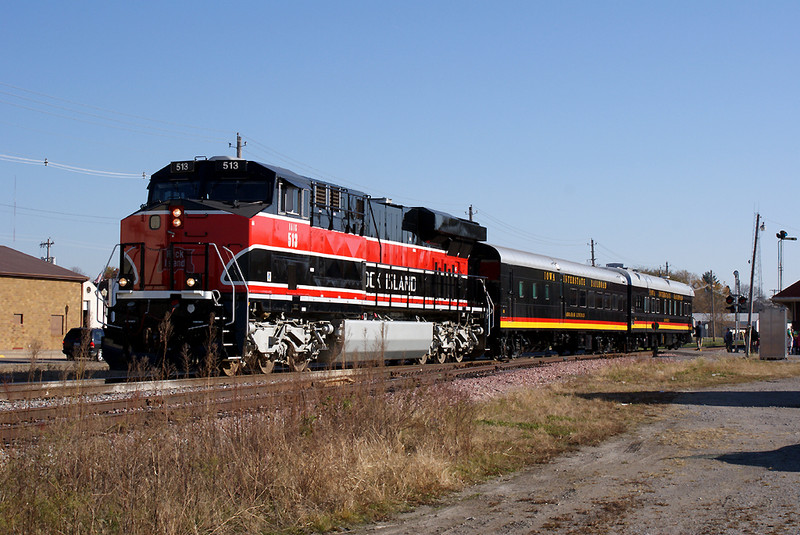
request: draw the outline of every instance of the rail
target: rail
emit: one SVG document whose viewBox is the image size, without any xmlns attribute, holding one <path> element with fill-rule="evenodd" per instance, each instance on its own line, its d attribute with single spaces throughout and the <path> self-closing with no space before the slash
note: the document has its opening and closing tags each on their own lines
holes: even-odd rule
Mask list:
<svg viewBox="0 0 800 535">
<path fill-rule="evenodd" d="M 534 357 L 501 362 L 488 360 L 457 363 L 399 366 L 384 366 L 265 375 L 255 375 L 104 384 L 97 380 L 83 381 L 65 381 L 61 383 L 6 385 L 0 392 L 0 400 L 7 404 L 7 410 L 0 411 L 0 440 L 10 441 L 35 437 L 44 427 L 68 421 L 78 413 L 82 417 L 103 418 L 114 422 L 126 418 L 145 418 L 148 413 L 157 410 L 169 410 L 171 415 L 196 412 L 200 408 L 222 414 L 235 410 L 251 410 L 263 407 L 281 407 L 281 395 L 288 399 L 310 389 L 357 388 L 402 389 L 506 372 L 517 369 L 551 365 L 568 361 L 629 356 L 615 355 L 593 355 Z"/>
</svg>

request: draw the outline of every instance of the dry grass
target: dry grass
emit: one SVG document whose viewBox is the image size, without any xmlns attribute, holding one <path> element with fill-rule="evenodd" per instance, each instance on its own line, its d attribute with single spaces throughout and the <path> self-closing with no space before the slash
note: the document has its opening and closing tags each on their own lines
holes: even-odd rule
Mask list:
<svg viewBox="0 0 800 535">
<path fill-rule="evenodd" d="M 629 392 L 640 391 L 644 392 L 677 390 L 681 389 L 747 382 L 757 380 L 800 375 L 800 366 L 795 362 L 737 358 L 708 359 L 702 358 L 680 361 L 668 359 L 646 359 L 633 363 L 611 364 L 587 380 L 583 380 L 577 388 L 585 392 L 607 392 L 612 391 Z"/>
<path fill-rule="evenodd" d="M 797 366 L 739 360 L 735 362 L 644 362 L 621 366 L 612 365 L 600 374 L 549 387 L 526 390 L 486 403 L 472 403 L 446 389 L 377 394 L 368 390 L 301 393 L 284 407 L 256 413 L 239 412 L 220 418 L 207 407 L 179 422 L 166 411 L 151 414 L 143 425 L 132 421 L 104 430 L 96 421 L 81 419 L 79 406 L 74 419 L 23 448 L 6 447 L 0 454 L 0 533 L 148 533 L 172 534 L 293 533 L 323 531 L 380 517 L 404 507 L 429 500 L 474 481 L 548 459 L 560 452 L 600 441 L 631 426 L 646 416 L 647 406 L 582 395 L 588 391 L 647 391 L 798 373 Z"/>
</svg>

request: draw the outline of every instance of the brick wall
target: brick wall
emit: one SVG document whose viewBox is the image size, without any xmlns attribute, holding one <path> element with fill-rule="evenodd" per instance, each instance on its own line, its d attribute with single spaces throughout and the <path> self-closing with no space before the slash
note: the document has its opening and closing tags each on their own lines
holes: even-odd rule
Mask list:
<svg viewBox="0 0 800 535">
<path fill-rule="evenodd" d="M 8 277 L 0 277 L 0 350 L 18 349 L 28 349 L 32 342 L 39 341 L 43 350 L 61 350 L 64 334 L 71 328 L 80 326 L 82 314 L 82 294 L 80 282 L 62 281 Z"/>
</svg>

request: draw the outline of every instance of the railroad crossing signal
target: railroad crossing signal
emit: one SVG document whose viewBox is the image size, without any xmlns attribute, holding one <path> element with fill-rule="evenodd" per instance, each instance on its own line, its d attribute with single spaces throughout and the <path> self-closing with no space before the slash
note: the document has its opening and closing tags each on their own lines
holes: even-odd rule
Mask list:
<svg viewBox="0 0 800 535">
<path fill-rule="evenodd" d="M 738 296 L 738 300 L 734 295 L 729 294 L 726 298 L 726 309 L 732 312 L 743 312 L 746 307 L 747 301 L 747 297 L 743 296 Z"/>
</svg>

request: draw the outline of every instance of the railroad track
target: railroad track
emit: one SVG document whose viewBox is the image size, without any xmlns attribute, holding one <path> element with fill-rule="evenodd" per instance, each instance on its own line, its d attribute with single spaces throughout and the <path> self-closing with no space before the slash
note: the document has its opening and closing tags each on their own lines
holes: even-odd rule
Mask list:
<svg viewBox="0 0 800 535">
<path fill-rule="evenodd" d="M 378 390 L 393 390 L 452 381 L 461 378 L 485 376 L 512 370 L 552 364 L 572 360 L 612 358 L 618 355 L 562 356 L 522 358 L 503 362 L 484 361 L 406 366 L 390 366 L 263 375 L 250 375 L 116 383 L 107 383 L 104 379 L 0 385 L 0 440 L 7 442 L 32 438 L 55 423 L 88 418 L 101 418 L 110 426 L 124 420 L 126 425 L 145 421 L 150 414 L 159 411 L 171 418 L 187 417 L 197 413 L 198 407 L 220 414 L 271 407 L 281 407 L 310 389 L 346 391 L 350 389 L 367 388 Z"/>
</svg>

